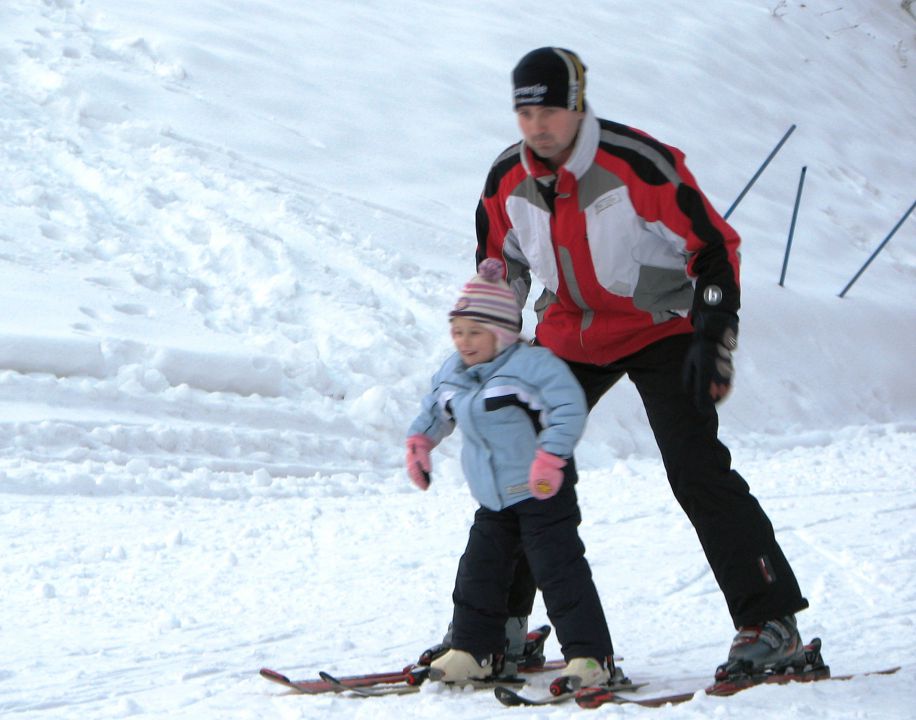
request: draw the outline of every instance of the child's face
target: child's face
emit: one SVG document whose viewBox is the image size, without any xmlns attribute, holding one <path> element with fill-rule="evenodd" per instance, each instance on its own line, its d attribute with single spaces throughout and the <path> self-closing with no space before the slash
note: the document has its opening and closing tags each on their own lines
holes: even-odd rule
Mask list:
<svg viewBox="0 0 916 720">
<path fill-rule="evenodd" d="M 496 336 L 482 324 L 467 318 L 458 317 L 451 320 L 451 336 L 457 351 L 459 352 L 464 363 L 469 366 L 487 362 L 496 356 Z"/>
</svg>

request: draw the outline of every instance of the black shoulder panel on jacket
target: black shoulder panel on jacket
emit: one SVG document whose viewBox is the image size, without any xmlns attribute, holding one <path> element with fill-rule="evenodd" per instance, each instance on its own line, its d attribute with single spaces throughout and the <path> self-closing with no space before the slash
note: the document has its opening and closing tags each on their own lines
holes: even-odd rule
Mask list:
<svg viewBox="0 0 916 720">
<path fill-rule="evenodd" d="M 496 193 L 503 177 L 514 167 L 521 162 L 521 156 L 519 151 L 521 143 L 518 142 L 504 150 L 495 161 L 492 165 L 486 180 L 483 193 L 485 198 L 493 197 Z"/>
<path fill-rule="evenodd" d="M 599 120 L 601 132 L 599 146 L 602 150 L 625 161 L 634 171 L 641 180 L 652 185 L 661 185 L 671 181 L 675 185 L 679 184 L 675 158 L 663 144 L 622 124 L 606 120 Z"/>
</svg>

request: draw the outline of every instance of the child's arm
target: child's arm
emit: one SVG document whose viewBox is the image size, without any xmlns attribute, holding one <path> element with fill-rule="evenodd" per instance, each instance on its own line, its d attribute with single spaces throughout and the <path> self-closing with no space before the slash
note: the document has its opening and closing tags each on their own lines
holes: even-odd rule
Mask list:
<svg viewBox="0 0 916 720">
<path fill-rule="evenodd" d="M 534 391 L 542 408 L 541 417 L 542 429 L 537 441 L 539 445 L 529 472 L 528 485 L 533 496 L 538 499 L 545 500 L 557 494 L 564 480 L 563 470 L 584 430 L 587 416 L 587 404 L 581 387 L 564 362 L 544 348 L 533 348 L 533 371 L 525 380 L 534 383 Z"/>
<path fill-rule="evenodd" d="M 431 439 L 433 448 L 454 431 L 455 423 L 448 402 L 452 394 L 447 386 L 440 382 L 437 374 L 433 379 L 432 391 L 421 399 L 421 408 L 419 413 L 408 429 L 408 436 L 421 434 Z"/>
<path fill-rule="evenodd" d="M 534 386 L 544 408 L 542 419 L 543 427 L 539 437 L 539 448 L 553 455 L 563 458 L 570 458 L 585 429 L 588 411 L 584 393 L 567 365 L 545 348 L 531 348 L 540 355 L 531 366 L 534 370 L 533 374 L 525 379 Z"/>
<path fill-rule="evenodd" d="M 406 466 L 408 475 L 413 483 L 423 490 L 428 489 L 431 481 L 431 471 L 432 467 L 430 452 L 440 441 L 454 430 L 455 422 L 448 405 L 448 393 L 440 380 L 441 371 L 433 377 L 433 390 L 422 399 L 420 412 L 409 428 L 406 444 Z"/>
</svg>

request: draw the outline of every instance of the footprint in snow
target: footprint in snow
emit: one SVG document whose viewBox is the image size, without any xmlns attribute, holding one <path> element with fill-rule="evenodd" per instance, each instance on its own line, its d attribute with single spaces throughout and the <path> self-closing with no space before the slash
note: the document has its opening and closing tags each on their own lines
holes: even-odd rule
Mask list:
<svg viewBox="0 0 916 720">
<path fill-rule="evenodd" d="M 149 317 L 151 313 L 145 305 L 134 303 L 125 303 L 121 304 L 117 304 L 113 306 L 114 310 L 123 314 L 135 316 L 139 316 L 141 315 Z"/>
</svg>

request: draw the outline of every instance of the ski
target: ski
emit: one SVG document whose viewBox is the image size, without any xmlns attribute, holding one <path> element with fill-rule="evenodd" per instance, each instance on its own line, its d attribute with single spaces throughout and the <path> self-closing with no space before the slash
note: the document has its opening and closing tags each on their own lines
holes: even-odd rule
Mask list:
<svg viewBox="0 0 916 720">
<path fill-rule="evenodd" d="M 411 694 L 419 691 L 422 680 L 418 679 L 413 682 L 409 679 L 402 683 L 378 686 L 357 686 L 347 685 L 339 679 L 325 672 L 321 671 L 319 675 L 321 679 L 333 686 L 338 692 L 347 693 L 361 697 L 377 697 L 382 696 Z"/>
<path fill-rule="evenodd" d="M 418 692 L 422 683 L 428 680 L 432 682 L 441 682 L 441 672 L 424 667 L 419 667 L 407 674 L 403 682 L 371 686 L 357 686 L 345 684 L 342 680 L 324 671 L 319 672 L 320 679 L 334 687 L 335 691 L 346 695 L 362 698 L 410 694 Z M 511 683 L 520 686 L 526 681 L 521 677 L 511 677 L 509 678 L 480 679 L 443 683 L 451 687 L 463 688 L 470 687 L 476 689 L 492 689 L 496 683 Z"/>
<path fill-rule="evenodd" d="M 841 675 L 832 675 L 829 667 L 824 663 L 820 653 L 821 643 L 820 639 L 816 638 L 805 647 L 806 662 L 803 668 L 786 672 L 768 672 L 756 674 L 741 674 L 730 676 L 723 675 L 711 685 L 703 689 L 649 698 L 636 698 L 619 695 L 620 690 L 615 691 L 599 687 L 579 689 L 576 693 L 575 700 L 580 707 L 589 708 L 596 708 L 608 703 L 621 704 L 634 704 L 646 707 L 660 707 L 688 702 L 701 693 L 712 696 L 727 697 L 756 686 L 768 684 L 786 684 L 798 682 L 815 682 L 829 680 L 837 680 L 842 681 L 864 676 L 893 674 L 899 670 L 899 666 L 881 670 Z"/>
<path fill-rule="evenodd" d="M 447 681 L 443 680 L 443 673 L 440 669 L 431 668 L 425 678 L 432 682 L 440 682 L 448 687 L 463 688 L 470 687 L 474 689 L 492 689 L 497 686 L 502 685 L 512 685 L 520 687 L 525 684 L 526 679 L 520 676 L 500 676 L 487 678 L 469 679 L 457 681 Z"/>
<path fill-rule="evenodd" d="M 416 679 L 417 674 L 429 668 L 412 664 L 398 671 L 335 677 L 337 685 L 320 676 L 327 673 L 320 673 L 318 678 L 301 679 L 295 680 L 280 672 L 266 667 L 260 669 L 259 674 L 266 679 L 301 694 L 320 694 L 332 692 L 341 692 L 341 686 L 348 688 L 366 688 L 378 685 L 387 685 L 403 683 L 409 683 L 411 679 Z M 557 659 L 548 661 L 538 668 L 529 668 L 519 671 L 527 676 L 543 672 L 559 670 L 565 667 L 565 661 Z M 497 678 L 488 682 L 506 681 L 506 678 Z"/>
<path fill-rule="evenodd" d="M 805 674 L 770 676 L 766 679 L 749 684 L 734 684 L 717 683 L 705 689 L 649 698 L 640 698 L 626 697 L 616 694 L 622 691 L 612 691 L 598 687 L 582 688 L 576 694 L 575 700 L 580 707 L 593 709 L 609 703 L 618 704 L 631 704 L 655 708 L 689 702 L 701 693 L 722 697 L 730 696 L 749 688 L 765 684 L 787 684 L 793 682 L 814 682 L 827 680 L 842 681 L 864 676 L 893 674 L 900 670 L 899 666 L 881 670 L 833 676 L 829 675 L 815 676 L 805 676 Z"/>
<path fill-rule="evenodd" d="M 412 663 L 401 670 L 397 671 L 345 676 L 336 679 L 339 684 L 332 683 L 320 677 L 307 679 L 293 680 L 286 675 L 270 668 L 261 668 L 259 674 L 266 679 L 284 686 L 296 692 L 303 694 L 318 694 L 339 691 L 341 685 L 348 688 L 357 687 L 369 687 L 377 685 L 402 683 L 407 681 L 407 677 L 415 667 Z"/>
<path fill-rule="evenodd" d="M 717 696 L 729 696 L 748 688 L 764 684 L 787 684 L 793 682 L 814 682 L 826 680 L 839 681 L 847 681 L 855 678 L 878 675 L 891 675 L 901 670 L 901 665 L 880 670 L 868 671 L 838 675 L 831 675 L 828 667 L 826 674 L 818 673 L 801 673 L 790 675 L 774 675 L 759 679 L 744 679 L 719 682 L 706 689 L 707 694 Z"/>
<path fill-rule="evenodd" d="M 422 672 L 440 652 L 444 652 L 445 646 L 438 646 L 425 651 L 418 662 L 409 664 L 400 670 L 335 677 L 337 684 L 322 678 L 292 679 L 284 673 L 265 667 L 260 669 L 259 674 L 264 678 L 301 694 L 319 694 L 331 692 L 341 692 L 341 686 L 348 688 L 359 687 L 363 688 L 378 685 L 390 685 L 410 682 L 412 674 Z M 530 658 L 543 657 L 542 650 L 544 643 L 551 633 L 551 628 L 548 624 L 536 628 L 527 634 L 526 653 Z M 565 660 L 552 660 L 533 666 L 521 666 L 518 672 L 526 674 L 557 670 L 565 667 Z"/>
<path fill-rule="evenodd" d="M 574 698 L 576 703 L 579 707 L 593 709 L 609 703 L 618 704 L 634 704 L 646 707 L 659 707 L 669 704 L 677 704 L 689 701 L 695 697 L 698 691 L 691 691 L 684 693 L 674 694 L 647 699 L 623 697 L 616 691 L 602 687 L 587 687 L 576 691 Z"/>
<path fill-rule="evenodd" d="M 508 687 L 500 685 L 494 688 L 494 694 L 498 701 L 507 707 L 530 706 L 539 706 L 564 702 L 574 697 L 574 692 L 555 695 L 549 694 L 539 697 L 532 697 L 526 696 Z"/>
<path fill-rule="evenodd" d="M 537 706 L 561 703 L 575 698 L 580 689 L 578 679 L 567 676 L 561 676 L 553 681 L 549 688 L 549 694 L 536 697 L 528 696 L 504 686 L 497 686 L 494 690 L 495 697 L 504 705 L 509 707 L 526 706 Z M 600 689 L 608 692 L 633 691 L 645 686 L 648 683 L 634 683 L 628 678 L 620 674 L 610 683 L 593 689 Z"/>
</svg>

